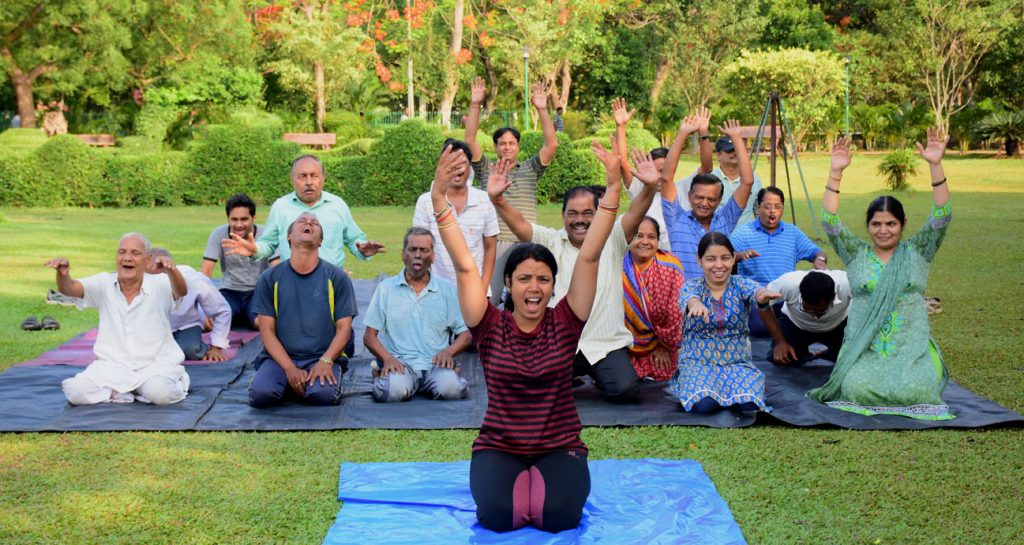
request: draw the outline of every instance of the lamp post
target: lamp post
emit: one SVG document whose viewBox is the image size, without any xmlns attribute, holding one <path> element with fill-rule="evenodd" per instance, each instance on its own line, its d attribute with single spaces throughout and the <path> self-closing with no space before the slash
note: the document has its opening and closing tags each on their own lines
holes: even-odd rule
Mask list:
<svg viewBox="0 0 1024 545">
<path fill-rule="evenodd" d="M 845 75 L 846 79 L 845 94 L 845 132 L 848 137 L 850 134 L 850 100 L 849 96 L 850 84 L 850 55 L 845 55 Z"/>
<path fill-rule="evenodd" d="M 529 46 L 523 46 L 524 73 L 524 131 L 530 129 L 530 107 L 529 84 L 529 70 L 528 65 L 530 54 L 530 50 Z"/>
</svg>

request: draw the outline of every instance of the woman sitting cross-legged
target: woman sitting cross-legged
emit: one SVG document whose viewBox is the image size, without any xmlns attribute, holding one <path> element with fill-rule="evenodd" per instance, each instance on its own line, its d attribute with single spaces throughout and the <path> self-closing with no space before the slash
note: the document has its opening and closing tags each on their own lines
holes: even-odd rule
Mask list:
<svg viewBox="0 0 1024 545">
<path fill-rule="evenodd" d="M 929 129 L 927 147 L 917 146 L 920 154 L 930 165 L 933 205 L 925 225 L 910 238 L 903 237 L 906 219 L 902 203 L 890 196 L 878 197 L 868 205 L 866 221 L 870 242 L 859 239 L 844 226 L 837 215 L 842 172 L 850 164 L 852 154 L 848 139 L 840 139 L 832 151 L 831 170 L 824 197 L 823 223 L 829 240 L 846 266 L 852 293 L 852 299 L 842 347 L 830 378 L 825 385 L 809 392 L 810 397 L 836 408 L 867 415 L 890 414 L 929 420 L 943 420 L 955 418 L 940 396 L 949 380 L 941 355 L 931 335 L 924 297 L 930 265 L 945 234 L 951 218 L 950 195 L 941 163 L 945 148 L 945 137 L 939 129 Z"/>
<path fill-rule="evenodd" d="M 621 180 L 617 156 L 595 144 L 595 152 L 606 164 L 608 191 L 582 243 L 566 296 L 554 308 L 548 308 L 558 271 L 554 256 L 542 245 L 522 243 L 511 250 L 502 273 L 509 294 L 503 311 L 492 305 L 461 230 L 456 225 L 445 196 L 450 177 L 468 168 L 468 158 L 449 147 L 441 156 L 431 194 L 440 236 L 453 261 L 461 313 L 475 340 L 483 369 L 489 402 L 479 436 L 474 442 L 470 473 L 470 488 L 477 505 L 477 517 L 482 526 L 500 533 L 529 525 L 551 533 L 577 527 L 590 489 L 587 449 L 579 436 L 582 428 L 572 390 L 573 364 L 578 342 L 594 301 L 600 254 L 613 226 L 619 202 Z M 489 183 L 500 183 L 512 165 L 503 161 L 492 172 Z"/>
<path fill-rule="evenodd" d="M 685 411 L 708 414 L 717 412 L 726 407 L 743 412 L 770 410 L 765 403 L 765 381 L 763 373 L 752 364 L 748 322 L 751 307 L 767 308 L 771 301 L 782 295 L 760 287 L 752 280 L 731 274 L 735 259 L 735 252 L 728 236 L 714 231 L 703 236 L 698 243 L 697 252 L 698 262 L 705 276 L 688 279 L 679 295 L 679 306 L 687 309 L 677 372 L 671 383 L 671 391 L 677 396 Z"/>
<path fill-rule="evenodd" d="M 668 381 L 675 372 L 682 335 L 682 322 L 683 314 L 678 303 L 678 294 L 684 283 L 683 268 L 678 259 L 671 253 L 659 249 L 660 227 L 652 217 L 646 216 L 641 222 L 623 264 L 623 276 L 625 324 L 633 335 L 633 344 L 630 350 L 630 358 L 639 378 L 657 381 Z"/>
</svg>

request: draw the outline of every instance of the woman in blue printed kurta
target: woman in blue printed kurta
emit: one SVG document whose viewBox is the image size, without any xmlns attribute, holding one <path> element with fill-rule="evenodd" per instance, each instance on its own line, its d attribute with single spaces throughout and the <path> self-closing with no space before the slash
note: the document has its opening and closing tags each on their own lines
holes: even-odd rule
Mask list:
<svg viewBox="0 0 1024 545">
<path fill-rule="evenodd" d="M 867 219 L 870 243 L 856 238 L 837 217 L 839 186 L 842 172 L 850 162 L 851 152 L 845 139 L 837 143 L 832 155 L 832 169 L 825 193 L 823 222 L 830 241 L 847 268 L 853 295 L 843 346 L 829 381 L 823 386 L 808 393 L 811 397 L 832 407 L 867 415 L 888 414 L 931 420 L 942 420 L 954 418 L 940 396 L 947 383 L 947 373 L 937 346 L 932 338 L 923 297 L 931 262 L 946 232 L 951 216 L 948 188 L 941 164 L 946 142 L 940 130 L 928 130 L 928 147 L 917 146 L 921 155 L 929 164 L 933 190 L 933 208 L 925 225 L 907 241 L 902 235 L 906 220 L 902 204 L 891 196 L 878 197 L 868 206 Z"/>
<path fill-rule="evenodd" d="M 700 240 L 697 253 L 698 261 L 704 272 L 704 277 L 688 279 L 679 295 L 679 304 L 685 311 L 683 341 L 677 370 L 670 387 L 686 412 L 713 413 L 727 406 L 742 411 L 770 410 L 765 403 L 765 383 L 763 373 L 753 366 L 749 338 L 748 319 L 752 305 L 766 306 L 781 295 L 761 288 L 752 280 L 731 275 L 735 252 L 729 239 L 721 233 L 711 231 Z"/>
</svg>

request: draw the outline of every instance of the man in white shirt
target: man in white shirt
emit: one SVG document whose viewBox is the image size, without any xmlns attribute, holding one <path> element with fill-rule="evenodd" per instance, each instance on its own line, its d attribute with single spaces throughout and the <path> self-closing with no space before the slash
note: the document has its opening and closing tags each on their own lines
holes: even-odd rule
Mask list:
<svg viewBox="0 0 1024 545">
<path fill-rule="evenodd" d="M 489 285 L 494 271 L 499 227 L 496 211 L 486 192 L 468 185 L 470 177 L 453 177 L 446 196 L 453 207 L 456 220 L 484 282 Z M 435 240 L 441 240 L 429 191 L 419 197 L 416 204 L 412 225 L 430 230 Z M 434 259 L 431 271 L 431 277 L 442 279 L 455 283 L 455 273 L 451 258 L 443 245 L 437 244 L 434 250 Z M 468 160 L 472 152 L 465 142 L 449 138 L 442 147 L 442 151 L 449 146 L 464 153 Z"/>
<path fill-rule="evenodd" d="M 169 257 L 160 256 L 154 259 L 156 272 L 164 274 L 146 274 L 150 245 L 148 239 L 137 233 L 129 233 L 121 237 L 118 248 L 116 273 L 99 273 L 80 280 L 72 278 L 69 273 L 69 261 L 64 258 L 52 259 L 45 264 L 56 270 L 57 289 L 63 294 L 77 299 L 76 304 L 79 308 L 93 307 L 99 310 L 99 328 L 94 350 L 96 358 L 83 372 L 63 381 L 62 386 L 68 401 L 74 405 L 139 401 L 159 405 L 172 404 L 183 400 L 188 393 L 189 378 L 183 365 L 184 355 L 171 334 L 170 315 L 175 304 L 187 294 L 187 285 L 183 276 Z"/>
<path fill-rule="evenodd" d="M 783 365 L 802 365 L 816 357 L 835 362 L 842 344 L 851 297 L 850 285 L 845 271 L 817 270 L 813 271 L 795 271 L 787 273 L 768 284 L 768 289 L 782 294 L 783 305 L 779 316 L 769 307 L 757 307 L 773 341 L 769 361 Z M 824 352 L 811 354 L 808 347 L 817 343 L 828 347 Z"/>
<path fill-rule="evenodd" d="M 636 402 L 639 395 L 639 380 L 628 355 L 628 350 L 633 341 L 632 334 L 625 328 L 623 301 L 622 268 L 629 241 L 634 237 L 647 210 L 650 206 L 661 178 L 653 159 L 638 155 L 638 171 L 633 173 L 643 184 L 644 188 L 614 227 L 601 254 L 597 282 L 597 294 L 589 319 L 583 329 L 574 366 L 576 375 L 590 375 L 605 399 L 615 403 Z M 522 214 L 504 199 L 503 194 L 510 182 L 500 176 L 500 168 L 492 172 L 487 184 L 488 193 L 500 216 L 519 240 L 544 245 L 553 253 L 558 266 L 551 306 L 567 294 L 579 250 L 598 208 L 598 197 L 590 187 L 577 186 L 564 193 L 562 213 L 563 229 L 556 230 L 528 222 Z M 618 147 L 612 139 L 613 149 L 608 152 L 595 143 L 595 152 L 602 161 L 614 154 L 615 160 L 605 162 L 606 172 L 612 165 L 618 174 Z"/>
<path fill-rule="evenodd" d="M 209 278 L 188 266 L 178 265 L 178 269 L 186 280 L 188 293 L 177 305 L 171 315 L 170 322 L 173 337 L 184 353 L 187 360 L 223 361 L 227 359 L 225 352 L 229 345 L 228 337 L 232 320 L 232 311 L 230 305 Z M 155 258 L 161 256 L 174 259 L 166 248 L 153 247 L 150 252 L 148 273 L 155 274 Z M 201 336 L 207 319 L 212 321 L 210 345 L 204 343 Z"/>
</svg>

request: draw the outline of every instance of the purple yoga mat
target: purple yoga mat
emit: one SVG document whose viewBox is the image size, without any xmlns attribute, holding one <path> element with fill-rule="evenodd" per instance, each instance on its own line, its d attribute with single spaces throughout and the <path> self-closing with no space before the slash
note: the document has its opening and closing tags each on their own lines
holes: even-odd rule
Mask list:
<svg viewBox="0 0 1024 545">
<path fill-rule="evenodd" d="M 97 328 L 92 328 L 52 350 L 48 351 L 33 359 L 16 365 L 18 367 L 24 367 L 54 365 L 67 365 L 85 367 L 95 359 L 93 348 L 96 340 Z M 240 346 L 259 336 L 258 331 L 230 331 L 229 336 L 230 345 L 225 353 L 229 360 L 234 357 Z M 199 361 L 186 361 L 185 365 L 203 365 L 217 362 Z M 210 339 L 209 332 L 203 335 L 204 342 L 209 343 Z"/>
</svg>

